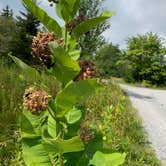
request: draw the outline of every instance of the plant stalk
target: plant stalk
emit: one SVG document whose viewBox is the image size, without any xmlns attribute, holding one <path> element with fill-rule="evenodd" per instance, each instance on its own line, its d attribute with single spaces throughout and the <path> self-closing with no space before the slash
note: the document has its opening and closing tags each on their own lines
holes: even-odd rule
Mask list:
<svg viewBox="0 0 166 166">
<path fill-rule="evenodd" d="M 65 43 L 64 47 L 66 50 L 67 44 L 67 22 L 65 25 Z"/>
<path fill-rule="evenodd" d="M 63 166 L 63 161 L 62 156 L 59 152 L 59 166 Z"/>
</svg>

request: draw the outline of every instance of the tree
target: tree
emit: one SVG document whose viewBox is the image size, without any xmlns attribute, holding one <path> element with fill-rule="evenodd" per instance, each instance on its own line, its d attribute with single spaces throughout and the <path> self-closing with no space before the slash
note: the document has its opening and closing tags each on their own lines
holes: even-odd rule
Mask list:
<svg viewBox="0 0 166 166">
<path fill-rule="evenodd" d="M 14 32 L 15 34 L 16 28 L 16 23 L 13 17 L 12 16 L 12 10 L 8 8 L 10 7 L 8 6 L 6 6 L 6 8 L 2 10 L 0 18 L 0 58 L 3 59 L 1 58 L 8 60 L 9 60 L 7 56 L 8 52 L 10 52 L 10 45 L 11 47 L 10 43 L 12 43 Z"/>
<path fill-rule="evenodd" d="M 90 55 L 91 56 L 95 54 L 98 48 L 100 48 L 104 43 L 105 45 L 105 40 L 103 35 L 102 34 L 105 30 L 109 28 L 110 26 L 108 22 L 102 22 L 104 23 L 100 24 L 91 30 L 81 37 L 79 41 L 79 45 L 81 50 L 81 56 L 86 56 Z M 82 15 L 83 15 L 87 17 L 87 19 L 92 18 L 93 18 L 100 15 L 102 12 L 103 11 L 101 7 L 104 0 L 82 0 L 80 1 L 79 14 Z"/>
<path fill-rule="evenodd" d="M 13 41 L 14 39 L 11 50 L 15 56 L 19 57 L 21 59 L 29 64 L 32 64 L 34 60 L 34 59 L 31 53 L 31 45 L 33 36 L 37 34 L 39 25 L 41 24 L 39 22 L 24 4 L 24 6 L 26 10 L 26 12 L 24 12 L 20 11 L 21 16 L 17 16 L 17 26 L 18 28 L 16 32 Z"/>
<path fill-rule="evenodd" d="M 104 45 L 101 49 L 99 49 L 96 56 L 95 55 L 96 63 L 97 67 L 99 72 L 101 76 L 106 76 L 106 77 L 110 76 L 114 76 L 118 77 L 120 76 L 120 72 L 118 66 L 115 64 L 120 60 L 121 54 L 121 50 L 120 50 L 118 45 L 114 45 L 111 43 L 109 44 Z"/>
<path fill-rule="evenodd" d="M 11 10 L 7 4 L 6 8 L 2 9 L 1 16 L 10 17 L 14 16 L 13 15 L 13 13 L 12 8 Z"/>
<path fill-rule="evenodd" d="M 128 77 L 130 75 L 133 80 L 136 81 L 140 82 L 145 81 L 149 83 L 150 84 L 155 84 L 160 85 L 165 83 L 166 79 L 166 65 L 164 62 L 164 56 L 166 53 L 166 49 L 163 44 L 163 39 L 158 36 L 158 35 L 151 32 L 149 33 L 144 34 L 146 35 L 140 35 L 133 37 L 127 39 L 127 50 L 123 57 L 124 63 L 128 62 L 127 63 L 128 67 L 132 70 L 127 72 Z"/>
</svg>

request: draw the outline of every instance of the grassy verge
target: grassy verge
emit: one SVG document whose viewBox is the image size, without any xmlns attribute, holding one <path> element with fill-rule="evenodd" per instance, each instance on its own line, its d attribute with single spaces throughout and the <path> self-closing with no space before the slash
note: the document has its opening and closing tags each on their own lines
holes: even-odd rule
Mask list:
<svg viewBox="0 0 166 166">
<path fill-rule="evenodd" d="M 110 83 L 103 88 L 100 92 L 84 104 L 84 107 L 88 110 L 85 119 L 89 119 L 89 125 L 96 130 L 101 131 L 103 135 L 104 145 L 105 149 L 107 149 L 112 152 L 126 152 L 127 154 L 126 162 L 122 165 L 127 166 L 160 166 L 161 164 L 156 157 L 154 152 L 147 140 L 147 135 L 142 127 L 141 118 L 137 115 L 137 111 L 133 108 L 127 96 L 124 96 L 123 92 L 117 85 Z"/>
<path fill-rule="evenodd" d="M 42 74 L 40 79 L 35 81 L 37 82 L 36 83 L 32 80 L 30 75 L 26 75 L 17 68 L 15 66 L 9 67 L 5 65 L 0 64 L 0 129 L 1 127 L 0 134 L 0 165 L 5 166 L 12 166 L 17 165 L 19 164 L 15 164 L 20 160 L 21 160 L 20 155 L 20 151 L 19 134 L 18 129 L 19 131 L 19 117 L 21 113 L 22 103 L 22 98 L 25 88 L 31 85 L 38 83 L 42 88 L 44 84 L 49 85 L 49 89 L 46 90 L 53 96 L 54 96 L 59 88 L 59 85 L 56 80 L 55 80 L 51 77 L 49 77 L 44 74 Z"/>
<path fill-rule="evenodd" d="M 103 137 L 103 145 L 104 149 L 113 152 L 127 152 L 127 157 L 124 166 L 161 166 L 160 162 L 156 159 L 155 154 L 149 144 L 148 145 L 146 134 L 142 128 L 141 121 L 138 116 L 136 110 L 133 109 L 130 102 L 126 96 L 124 96 L 123 91 L 115 84 L 110 83 L 104 86 L 99 92 L 84 103 L 82 103 L 82 107 L 85 111 L 85 120 L 91 128 L 97 131 L 102 133 Z M 0 124 L 1 128 L 0 133 L 0 165 L 6 166 L 13 165 L 17 165 L 18 160 L 21 160 L 20 156 L 19 129 L 19 116 L 21 111 L 22 95 L 24 91 L 25 87 L 30 86 L 33 82 L 29 76 L 24 77 L 24 73 L 20 72 L 16 67 L 9 68 L 5 66 L 0 65 L 0 84 L 0 120 L 1 118 Z M 42 83 L 48 85 L 49 89 L 47 90 L 51 95 L 55 95 L 59 86 L 57 82 L 50 77 L 43 74 L 38 82 L 42 87 Z"/>
</svg>

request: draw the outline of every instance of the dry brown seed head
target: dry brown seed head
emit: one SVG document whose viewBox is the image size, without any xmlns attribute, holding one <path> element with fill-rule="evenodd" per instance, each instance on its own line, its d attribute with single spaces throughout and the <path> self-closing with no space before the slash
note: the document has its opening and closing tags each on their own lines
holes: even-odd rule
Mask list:
<svg viewBox="0 0 166 166">
<path fill-rule="evenodd" d="M 93 62 L 86 60 L 79 60 L 78 62 L 81 69 L 80 73 L 79 74 L 74 80 L 74 81 L 85 80 L 89 78 L 94 78 L 96 77 L 96 73 L 95 64 Z"/>
<path fill-rule="evenodd" d="M 80 131 L 79 135 L 82 140 L 85 144 L 88 144 L 89 141 L 94 138 L 94 134 L 92 132 L 87 126 L 81 125 Z"/>
<path fill-rule="evenodd" d="M 51 97 L 51 96 L 47 94 L 44 90 L 35 90 L 35 89 L 30 87 L 26 89 L 23 97 L 24 101 L 23 104 L 24 108 L 28 110 L 33 114 L 38 115 L 42 112 L 45 111 L 48 105 L 48 101 Z"/>
</svg>

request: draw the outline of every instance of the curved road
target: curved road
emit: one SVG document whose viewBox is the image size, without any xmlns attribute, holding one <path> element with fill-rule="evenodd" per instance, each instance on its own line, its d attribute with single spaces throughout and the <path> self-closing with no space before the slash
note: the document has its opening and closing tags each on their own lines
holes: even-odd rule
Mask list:
<svg viewBox="0 0 166 166">
<path fill-rule="evenodd" d="M 129 94 L 127 95 L 129 95 L 133 105 L 139 112 L 141 116 L 143 121 L 143 125 L 144 125 L 149 137 L 149 140 L 152 144 L 152 146 L 155 150 L 158 157 L 162 162 L 164 166 L 166 166 L 166 90 L 156 90 L 144 88 L 134 87 L 122 84 L 119 85 Z"/>
</svg>

